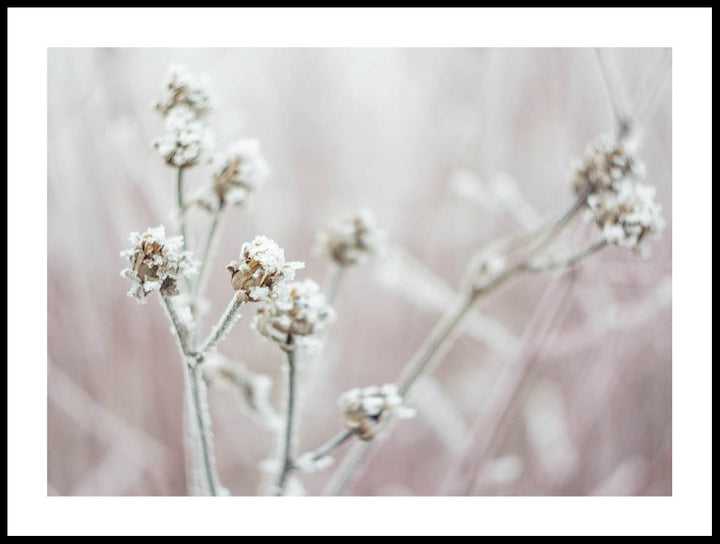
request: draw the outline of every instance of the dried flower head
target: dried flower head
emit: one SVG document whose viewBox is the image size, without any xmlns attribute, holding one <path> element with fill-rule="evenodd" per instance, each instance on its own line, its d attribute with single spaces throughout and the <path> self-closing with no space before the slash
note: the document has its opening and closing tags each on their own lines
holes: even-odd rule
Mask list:
<svg viewBox="0 0 720 544">
<path fill-rule="evenodd" d="M 640 249 L 640 244 L 649 234 L 658 239 L 666 223 L 661 215 L 661 207 L 655 200 L 655 189 L 652 185 L 625 183 L 617 185 L 615 190 L 602 192 L 590 195 L 587 201 L 590 216 L 602 230 L 604 238 L 610 243 L 637 251 Z"/>
<path fill-rule="evenodd" d="M 156 109 L 164 116 L 168 115 L 170 111 L 180 106 L 186 107 L 192 110 L 195 115 L 199 117 L 205 115 L 211 107 L 211 99 L 208 91 L 209 85 L 209 79 L 206 74 L 196 75 L 190 72 L 187 66 L 174 64 L 168 69 L 167 93 L 164 99 L 156 105 Z"/>
<path fill-rule="evenodd" d="M 130 241 L 134 247 L 121 253 L 121 257 L 128 258 L 130 266 L 122 271 L 123 276 L 131 279 L 134 283 L 128 292 L 128 296 L 134 297 L 141 303 L 145 303 L 149 293 L 157 291 L 166 296 L 174 296 L 179 294 L 178 280 L 188 277 L 198 272 L 198 262 L 193 260 L 190 253 L 182 250 L 183 244 L 182 237 L 176 237 L 166 238 L 164 225 L 154 228 L 150 228 L 142 234 L 135 232 L 130 235 Z"/>
<path fill-rule="evenodd" d="M 317 336 L 333 315 L 333 310 L 327 303 L 325 297 L 317 283 L 310 279 L 289 283 L 282 295 L 262 305 L 259 309 L 253 326 L 260 334 L 283 345 L 286 341 L 288 335 L 292 335 L 294 344 L 309 346 L 317 345 Z"/>
<path fill-rule="evenodd" d="M 339 404 L 344 414 L 346 427 L 361 439 L 366 441 L 374 438 L 380 424 L 388 421 L 392 418 L 403 419 L 412 418 L 416 411 L 403 405 L 403 400 L 395 384 L 386 384 L 382 386 L 372 386 L 353 389 L 342 394 L 339 399 Z"/>
<path fill-rule="evenodd" d="M 294 279 L 296 271 L 304 267 L 304 262 L 285 262 L 284 251 L 272 240 L 262 235 L 256 237 L 250 242 L 244 243 L 238 260 L 231 262 L 226 268 L 231 274 L 231 285 L 240 297 L 245 297 L 246 301 L 258 302 L 268 300 L 275 297 L 284 289 L 286 284 Z"/>
<path fill-rule="evenodd" d="M 584 161 L 575 166 L 572 183 L 574 192 L 579 196 L 612 189 L 628 179 L 642 176 L 642 166 L 621 143 L 613 143 L 608 139 L 602 138 L 588 147 Z"/>
<path fill-rule="evenodd" d="M 359 264 L 378 252 L 384 239 L 384 233 L 377 228 L 374 216 L 370 210 L 362 209 L 354 214 L 338 218 L 331 223 L 327 228 L 319 232 L 316 243 L 317 252 L 327 257 L 338 264 L 344 266 Z"/>
<path fill-rule="evenodd" d="M 212 159 L 215 166 L 212 174 L 213 180 L 213 191 L 221 201 L 233 205 L 242 205 L 246 203 L 249 197 L 264 181 L 270 172 L 269 166 L 261 152 L 258 140 L 254 139 L 241 139 L 232 144 L 225 152 L 219 153 Z"/>
<path fill-rule="evenodd" d="M 169 111 L 165 123 L 165 134 L 152 143 L 168 164 L 175 167 L 184 168 L 192 166 L 198 163 L 204 155 L 208 154 L 213 148 L 214 140 L 213 135 L 195 115 L 190 108 L 183 106 L 178 106 Z"/>
</svg>

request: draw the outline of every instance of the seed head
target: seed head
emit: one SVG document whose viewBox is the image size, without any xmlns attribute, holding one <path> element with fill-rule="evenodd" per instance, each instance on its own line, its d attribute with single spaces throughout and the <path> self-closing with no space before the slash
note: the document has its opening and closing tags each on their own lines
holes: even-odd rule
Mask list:
<svg viewBox="0 0 720 544">
<path fill-rule="evenodd" d="M 167 93 L 163 100 L 156 105 L 156 109 L 164 116 L 177 107 L 187 107 L 198 117 L 205 115 L 211 107 L 211 98 L 208 91 L 209 83 L 207 75 L 196 75 L 190 72 L 187 66 L 174 64 L 168 69 Z"/>
<path fill-rule="evenodd" d="M 622 144 L 616 144 L 607 139 L 602 138 L 588 148 L 583 162 L 575 166 L 572 184 L 574 192 L 579 196 L 613 189 L 618 185 L 629 179 L 642 176 L 642 166 L 628 151 Z"/>
<path fill-rule="evenodd" d="M 285 262 L 284 251 L 272 240 L 261 235 L 255 237 L 252 241 L 243 244 L 239 259 L 231 262 L 226 268 L 231 273 L 231 285 L 240 297 L 245 297 L 246 301 L 258 302 L 268 300 L 275 297 L 285 289 L 286 284 L 294 279 L 296 270 L 303 268 L 305 263 L 299 262 Z"/>
<path fill-rule="evenodd" d="M 378 252 L 385 237 L 384 233 L 377 228 L 374 216 L 370 210 L 362 209 L 354 214 L 337 218 L 325 229 L 318 233 L 316 244 L 316 249 L 318 253 L 343 266 L 361 264 Z"/>
<path fill-rule="evenodd" d="M 271 340 L 284 345 L 288 335 L 292 335 L 294 343 L 306 346 L 316 346 L 319 341 L 317 337 L 327 323 L 333 316 L 333 310 L 327 303 L 324 295 L 315 280 L 307 279 L 288 284 L 282 295 L 260 306 L 253 326 L 262 335 Z"/>
<path fill-rule="evenodd" d="M 271 171 L 261 151 L 258 139 L 243 139 L 235 142 L 224 152 L 218 154 L 212 159 L 215 166 L 212 174 L 213 180 L 213 191 L 218 197 L 222 201 L 232 205 L 244 205 L 250 196 L 265 180 Z"/>
<path fill-rule="evenodd" d="M 376 435 L 379 425 L 393 418 L 406 419 L 415 416 L 415 411 L 403 405 L 403 400 L 395 384 L 386 384 L 382 386 L 371 386 L 361 389 L 357 388 L 346 392 L 339 397 L 339 404 L 344 414 L 346 427 L 362 440 L 367 441 L 373 439 Z"/>
<path fill-rule="evenodd" d="M 171 109 L 166 118 L 165 125 L 165 134 L 156 140 L 153 144 L 168 165 L 181 168 L 185 168 L 195 165 L 207 154 L 212 150 L 214 139 L 212 132 L 207 129 L 191 109 L 186 106 L 179 106 Z"/>
<path fill-rule="evenodd" d="M 640 243 L 650 235 L 658 239 L 665 226 L 665 222 L 661 214 L 661 206 L 655 202 L 655 188 L 649 185 L 641 184 L 632 184 L 627 182 L 617 185 L 614 191 L 605 191 L 590 195 L 587 201 L 590 216 L 602 230 L 603 236 L 608 242 L 637 252 L 641 251 Z"/>
<path fill-rule="evenodd" d="M 130 267 L 122 270 L 121 274 L 134 282 L 127 295 L 133 297 L 144 304 L 149 293 L 157 291 L 166 296 L 174 296 L 179 294 L 178 280 L 185 278 L 197 273 L 199 263 L 193 260 L 190 253 L 182 250 L 183 245 L 182 236 L 166 238 L 164 225 L 154 228 L 150 228 L 142 234 L 135 232 L 130 235 L 130 241 L 134 247 L 122 252 L 121 256 L 129 260 Z"/>
</svg>

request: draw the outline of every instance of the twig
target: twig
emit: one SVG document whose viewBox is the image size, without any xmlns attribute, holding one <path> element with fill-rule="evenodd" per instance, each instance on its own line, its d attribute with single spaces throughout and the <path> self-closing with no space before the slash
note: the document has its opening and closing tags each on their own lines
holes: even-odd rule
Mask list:
<svg viewBox="0 0 720 544">
<path fill-rule="evenodd" d="M 343 430 L 314 451 L 310 453 L 310 461 L 316 462 L 326 457 L 346 442 L 352 437 L 353 433 L 348 430 Z M 299 468 L 297 464 L 293 464 L 292 469 L 297 471 Z"/>
<path fill-rule="evenodd" d="M 186 387 L 190 393 L 189 402 L 189 424 L 193 425 L 198 433 L 189 433 L 192 442 L 191 447 L 195 449 L 199 448 L 200 456 L 208 492 L 212 495 L 216 495 L 219 487 L 216 474 L 215 462 L 210 450 L 209 437 L 210 417 L 200 391 L 202 377 L 198 374 L 202 372 L 197 368 L 197 359 L 190 348 L 187 329 L 180 319 L 170 298 L 164 295 L 160 295 L 172 324 L 172 328 L 177 340 L 180 353 L 185 366 Z M 193 466 L 193 471 L 198 471 L 198 466 Z M 194 465 L 198 459 L 193 455 Z"/>
<path fill-rule="evenodd" d="M 527 272 L 542 272 L 555 270 L 563 268 L 568 268 L 574 265 L 581 260 L 606 247 L 608 242 L 605 240 L 599 240 L 585 249 L 569 257 L 551 262 L 544 265 L 539 265 L 532 262 L 529 262 L 526 268 Z"/>
<path fill-rule="evenodd" d="M 331 305 L 334 303 L 343 274 L 344 270 L 344 266 L 340 264 L 335 264 L 328 270 L 326 282 L 326 290 L 325 294 L 327 303 Z"/>
<path fill-rule="evenodd" d="M 490 292 L 518 274 L 530 271 L 531 260 L 555 239 L 581 208 L 585 201 L 587 195 L 583 194 L 562 216 L 548 227 L 541 227 L 535 234 L 539 232 L 543 234 L 525 259 L 516 265 L 509 267 L 482 285 L 473 287 L 459 303 L 447 313 L 435 327 L 427 339 L 404 368 L 399 384 L 399 392 L 406 397 L 419 377 L 430 367 L 440 362 L 452 344 L 459 326 L 478 298 Z M 368 454 L 371 447 L 376 441 L 360 443 L 353 448 L 326 486 L 326 490 L 333 495 L 340 494 L 351 477 Z"/>
<path fill-rule="evenodd" d="M 235 293 L 232 299 L 218 323 L 205 341 L 201 345 L 201 347 L 192 355 L 200 362 L 203 355 L 215 347 L 220 340 L 227 334 L 232 327 L 239 316 L 238 311 L 246 299 L 242 295 Z"/>
<path fill-rule="evenodd" d="M 212 222 L 204 248 L 200 268 L 194 287 L 193 293 L 193 297 L 197 302 L 197 298 L 201 296 L 206 275 L 208 261 L 210 261 L 212 250 L 214 246 L 217 235 L 219 231 L 218 227 L 224 211 L 224 206 L 221 202 L 219 209 L 214 213 Z"/>
<path fill-rule="evenodd" d="M 296 367 L 295 355 L 296 353 L 292 335 L 288 333 L 285 345 L 287 346 L 284 350 L 287 355 L 287 362 L 286 366 L 287 374 L 287 380 L 286 389 L 287 397 L 286 406 L 285 429 L 280 449 L 280 471 L 277 484 L 275 491 L 275 495 L 284 495 L 287 478 L 292 470 L 293 464 L 291 457 L 292 453 L 292 439 L 294 420 L 295 405 Z"/>
</svg>

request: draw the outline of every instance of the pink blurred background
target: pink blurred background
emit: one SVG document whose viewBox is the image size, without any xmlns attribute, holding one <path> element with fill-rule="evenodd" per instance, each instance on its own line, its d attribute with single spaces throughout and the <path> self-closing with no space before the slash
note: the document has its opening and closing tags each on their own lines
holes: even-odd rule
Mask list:
<svg viewBox="0 0 720 544">
<path fill-rule="evenodd" d="M 209 280 L 210 322 L 220 314 L 231 294 L 225 264 L 237 256 L 241 243 L 261 233 L 276 239 L 290 259 L 308 263 L 302 276 L 324 281 L 327 265 L 310 251 L 316 230 L 335 214 L 368 206 L 388 234 L 389 252 L 367 266 L 349 271 L 343 279 L 326 347 L 312 367 L 316 383 L 302 405 L 301 451 L 316 447 L 342 428 L 337 395 L 352 387 L 393 381 L 449 302 L 474 251 L 496 238 L 534 226 L 570 206 L 569 165 L 597 136 L 614 131 L 608 86 L 619 107 L 637 121 L 638 153 L 656 190 L 668 226 L 646 261 L 614 247 L 592 257 L 570 273 L 517 278 L 482 302 L 440 368 L 420 384 L 412 402 L 419 415 L 398 425 L 346 493 L 361 495 L 671 495 L 671 114 L 669 49 L 612 49 L 599 52 L 609 85 L 604 84 L 597 53 L 589 49 L 50 49 L 48 57 L 48 493 L 52 495 L 185 495 L 182 419 L 182 372 L 166 318 L 157 299 L 142 307 L 125 295 L 129 285 L 120 275 L 128 233 L 163 223 L 173 230 L 174 176 L 149 144 L 164 130 L 162 120 L 151 108 L 162 92 L 169 63 L 182 63 L 213 78 L 217 106 L 208 118 L 220 147 L 245 135 L 258 137 L 274 172 L 248 211 L 232 210 L 226 219 Z M 260 478 L 258 464 L 270 454 L 271 438 L 240 412 L 233 392 L 213 389 L 210 397 L 221 482 L 235 495 L 256 495 Z M 249 328 L 253 310 L 247 309 L 222 351 L 279 380 L 282 359 L 276 350 Z M 199 213 L 190 216 L 189 247 L 197 247 L 209 222 Z M 309 494 L 319 494 L 332 469 L 302 478 Z M 580 220 L 562 244 L 579 244 L 595 232 Z M 208 167 L 199 166 L 186 173 L 189 184 L 198 187 L 209 178 Z"/>
</svg>

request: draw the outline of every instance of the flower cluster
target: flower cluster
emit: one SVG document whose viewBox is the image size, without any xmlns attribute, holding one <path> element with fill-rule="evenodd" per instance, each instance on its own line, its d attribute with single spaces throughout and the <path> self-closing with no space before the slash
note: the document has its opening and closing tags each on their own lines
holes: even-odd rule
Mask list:
<svg viewBox="0 0 720 544">
<path fill-rule="evenodd" d="M 218 154 L 212 159 L 215 166 L 212 174 L 213 180 L 212 190 L 221 202 L 233 205 L 242 205 L 246 203 L 251 193 L 257 189 L 270 173 L 270 168 L 261 152 L 258 140 L 249 138 L 236 141 L 224 152 Z"/>
<path fill-rule="evenodd" d="M 171 111 L 179 106 L 184 106 L 190 108 L 198 118 L 204 115 L 211 109 L 211 99 L 208 90 L 209 84 L 208 77 L 204 74 L 198 76 L 190 72 L 187 66 L 181 65 L 170 65 L 167 86 L 167 94 L 164 99 L 157 104 L 156 108 L 162 115 L 167 116 Z"/>
<path fill-rule="evenodd" d="M 614 191 L 606 191 L 592 194 L 588 197 L 587 204 L 594 220 L 602 230 L 603 236 L 607 241 L 621 247 L 637 250 L 641 242 L 648 234 L 658 238 L 665 226 L 664 220 L 661 214 L 661 207 L 655 202 L 655 188 L 649 185 L 624 183 Z"/>
<path fill-rule="evenodd" d="M 123 276 L 131 279 L 134 283 L 127 295 L 135 298 L 141 303 L 145 303 L 147 295 L 154 291 L 158 291 L 164 296 L 174 296 L 179 294 L 178 280 L 188 277 L 198 272 L 198 263 L 192 259 L 190 253 L 182 250 L 183 244 L 182 237 L 176 237 L 166 238 L 164 225 L 154 228 L 150 228 L 142 234 L 135 232 L 131 234 L 130 241 L 134 247 L 121 253 L 121 257 L 128 258 L 130 266 L 122 271 Z"/>
<path fill-rule="evenodd" d="M 344 266 L 359 264 L 378 252 L 384 238 L 384 233 L 377 228 L 373 214 L 368 209 L 362 209 L 354 214 L 338 218 L 331 223 L 326 229 L 319 232 L 316 243 L 317 252 L 325 256 L 339 265 Z"/>
<path fill-rule="evenodd" d="M 601 138 L 587 149 L 585 158 L 583 162 L 575 165 L 572 183 L 575 193 L 580 196 L 614 189 L 629 179 L 641 177 L 643 172 L 643 167 L 622 144 L 614 144 L 606 138 Z"/>
<path fill-rule="evenodd" d="M 263 336 L 282 345 L 286 343 L 288 336 L 292 336 L 294 344 L 302 345 L 306 347 L 317 345 L 317 336 L 333 315 L 333 310 L 327 303 L 325 297 L 317 283 L 310 279 L 290 283 L 282 296 L 262 305 L 259 309 L 253 326 Z"/>
<path fill-rule="evenodd" d="M 402 419 L 412 418 L 416 411 L 403 405 L 403 400 L 395 384 L 386 384 L 382 386 L 372 386 L 353 389 L 344 393 L 339 399 L 339 404 L 343 411 L 346 427 L 361 439 L 367 441 L 374 438 L 380 424 L 388 421 L 393 418 Z"/>
<path fill-rule="evenodd" d="M 159 138 L 153 144 L 168 165 L 180 168 L 186 168 L 196 164 L 213 148 L 214 142 L 213 135 L 196 116 L 192 110 L 185 106 L 179 106 L 172 109 L 167 115 L 165 123 L 165 133 Z"/>
<path fill-rule="evenodd" d="M 231 273 L 231 284 L 238 296 L 252 302 L 266 301 L 277 296 L 283 291 L 287 283 L 294 279 L 296 271 L 304 267 L 304 262 L 286 262 L 283 250 L 273 240 L 261 235 L 256 237 L 251 241 L 243 244 L 238 260 L 233 261 L 225 268 Z"/>
<path fill-rule="evenodd" d="M 665 223 L 661 215 L 661 207 L 655 202 L 655 189 L 651 186 L 635 183 L 634 180 L 642 176 L 642 169 L 638 161 L 620 144 L 612 144 L 605 140 L 601 140 L 588 150 L 584 163 L 576 168 L 573 179 L 573 188 L 576 194 L 586 197 L 587 216 L 597 224 L 607 242 L 624 248 L 628 248 L 638 253 L 642 251 L 641 243 L 649 234 L 658 237 L 664 228 Z"/>
</svg>

